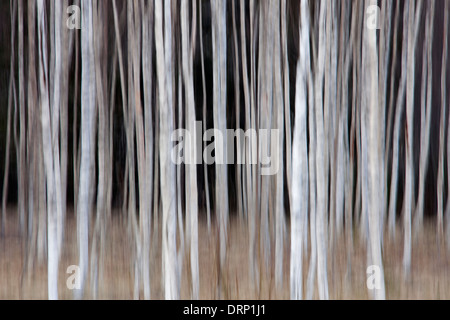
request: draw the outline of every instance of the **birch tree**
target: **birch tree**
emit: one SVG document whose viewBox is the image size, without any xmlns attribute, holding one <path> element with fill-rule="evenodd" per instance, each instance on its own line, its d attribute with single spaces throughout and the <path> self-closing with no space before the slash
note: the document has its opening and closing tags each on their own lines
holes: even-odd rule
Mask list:
<svg viewBox="0 0 450 320">
<path fill-rule="evenodd" d="M 379 173 L 383 165 L 382 161 L 380 132 L 381 122 L 378 109 L 378 61 L 375 29 L 365 28 L 363 32 L 364 37 L 363 42 L 363 60 L 366 77 L 364 82 L 367 92 L 366 101 L 363 105 L 361 122 L 362 132 L 366 131 L 368 144 L 363 144 L 363 154 L 366 154 L 368 161 L 367 167 L 368 171 L 361 174 L 367 174 L 367 185 L 362 186 L 370 189 L 362 194 L 368 196 L 368 198 L 363 197 L 363 201 L 368 210 L 369 244 L 370 260 L 369 264 L 377 265 L 380 269 L 380 281 L 381 287 L 376 289 L 374 296 L 377 299 L 385 299 L 384 274 L 381 252 L 381 233 L 379 220 L 381 215 L 380 200 L 383 188 L 380 174 Z M 369 1 L 367 5 L 375 5 L 375 1 Z"/>
<path fill-rule="evenodd" d="M 405 91 L 407 75 L 407 64 L 408 32 L 404 32 L 402 42 L 401 67 L 401 74 L 397 96 L 393 134 L 393 155 L 391 172 L 392 172 L 390 188 L 389 207 L 389 231 L 392 237 L 395 235 L 395 226 L 397 198 L 399 155 L 400 131 L 402 112 L 403 114 L 403 102 L 405 98 Z M 409 9 L 409 4 L 407 1 L 404 8 L 403 21 L 404 26 L 408 25 Z"/>
<path fill-rule="evenodd" d="M 18 162 L 17 161 L 18 171 L 18 200 L 19 222 L 19 230 L 22 235 L 25 230 L 26 193 L 25 185 L 27 172 L 26 163 L 26 156 L 25 149 L 26 145 L 25 108 L 25 82 L 24 59 L 24 9 L 23 0 L 18 0 L 18 58 L 19 70 L 18 74 L 19 90 L 19 120 L 20 126 Z"/>
<path fill-rule="evenodd" d="M 197 162 L 196 158 L 197 150 L 197 137 L 195 136 L 190 139 L 190 144 L 188 152 L 189 162 L 186 169 L 189 170 L 189 198 L 186 207 L 189 207 L 190 221 L 185 222 L 190 224 L 190 263 L 192 282 L 192 290 L 191 294 L 193 299 L 198 299 L 199 295 L 199 277 L 198 254 L 198 204 L 197 181 Z M 196 132 L 195 128 L 196 124 L 193 78 L 193 58 L 194 42 L 189 42 L 188 16 L 187 0 L 182 0 L 180 13 L 181 17 L 182 58 L 182 67 L 184 83 L 186 98 L 186 102 L 188 106 L 186 116 L 187 128 L 189 132 Z M 196 31 L 196 11 L 194 4 L 193 13 L 191 35 L 191 40 L 195 39 Z"/>
<path fill-rule="evenodd" d="M 415 198 L 414 193 L 414 177 L 413 154 L 413 132 L 414 128 L 413 121 L 414 111 L 413 106 L 415 78 L 415 51 L 418 28 L 420 17 L 422 1 L 419 1 L 416 9 L 414 1 L 410 0 L 409 9 L 410 9 L 408 25 L 408 52 L 407 61 L 408 65 L 407 78 L 406 115 L 406 169 L 405 188 L 404 211 L 404 225 L 405 231 L 403 265 L 405 275 L 409 275 L 411 260 L 411 222 L 412 210 L 411 206 Z"/>
<path fill-rule="evenodd" d="M 303 262 L 302 243 L 304 230 L 303 226 L 306 222 L 306 215 L 308 211 L 308 165 L 307 142 L 307 94 L 306 85 L 309 73 L 309 63 L 310 59 L 309 46 L 309 10 L 307 0 L 302 0 L 300 12 L 301 18 L 301 24 L 299 24 L 299 32 L 300 38 L 299 42 L 300 50 L 299 58 L 297 62 L 295 113 L 294 132 L 292 150 L 292 192 L 291 217 L 291 239 L 290 286 L 290 295 L 291 299 L 302 299 L 303 281 L 303 277 L 302 266 Z"/>
<path fill-rule="evenodd" d="M 41 105 L 41 113 L 43 148 L 45 171 L 45 177 L 47 189 L 47 220 L 48 230 L 47 234 L 48 252 L 48 295 L 49 299 L 58 299 L 58 259 L 57 224 L 57 202 L 55 174 L 55 169 L 52 148 L 53 143 L 52 138 L 50 112 L 47 60 L 47 46 L 46 9 L 43 0 L 39 0 L 37 4 L 38 18 L 39 63 L 39 74 Z"/>
<path fill-rule="evenodd" d="M 425 188 L 425 177 L 426 169 L 428 165 L 431 123 L 431 99 L 432 77 L 433 72 L 431 59 L 432 55 L 432 46 L 434 35 L 433 31 L 435 10 L 435 1 L 432 1 L 427 4 L 428 10 L 426 15 L 425 32 L 425 38 L 426 38 L 423 50 L 422 84 L 421 101 L 421 114 L 420 137 L 420 154 L 418 188 L 418 195 L 415 213 L 415 228 L 416 232 L 423 224 Z"/>
<path fill-rule="evenodd" d="M 172 99 L 167 98 L 172 94 L 171 69 L 170 62 L 171 54 L 170 45 L 171 41 L 170 37 L 163 40 L 163 32 L 162 15 L 163 13 L 162 0 L 155 1 L 155 41 L 157 60 L 157 73 L 159 96 L 159 101 L 160 139 L 159 144 L 160 150 L 161 190 L 163 214 L 163 228 L 162 232 L 163 240 L 163 249 L 164 289 L 166 299 L 179 299 L 179 284 L 177 279 L 176 252 L 176 208 L 173 200 L 175 197 L 175 189 L 173 185 L 175 174 L 174 166 L 170 159 L 169 137 L 173 127 L 173 112 Z M 171 0 L 165 0 L 164 7 L 165 29 L 167 37 L 171 34 L 167 29 L 170 25 L 171 11 Z"/>
<path fill-rule="evenodd" d="M 99 268 L 99 257 L 102 246 L 105 220 L 106 198 L 106 172 L 107 168 L 106 157 L 107 141 L 106 143 L 107 121 L 107 94 L 105 94 L 106 89 L 104 86 L 104 77 L 102 71 L 101 57 L 105 49 L 104 44 L 104 39 L 107 35 L 104 34 L 100 24 L 103 19 L 103 7 L 95 0 L 93 2 L 93 15 L 94 45 L 94 59 L 95 73 L 96 95 L 96 103 L 98 106 L 98 142 L 97 146 L 98 168 L 98 180 L 96 206 L 96 216 L 92 244 L 90 263 L 92 295 L 95 300 L 98 295 L 98 280 L 100 271 Z"/>
<path fill-rule="evenodd" d="M 37 164 L 39 161 L 39 137 L 37 129 L 38 99 L 35 54 L 35 37 L 36 5 L 36 1 L 32 0 L 28 2 L 28 57 L 29 65 L 28 69 L 27 102 L 28 121 L 27 132 L 27 149 L 28 177 L 29 181 L 28 188 L 28 239 L 29 245 L 27 259 L 27 270 L 31 270 L 33 266 L 35 253 L 37 242 L 37 225 L 39 209 L 38 194 L 39 187 L 38 182 L 38 168 Z"/>
<path fill-rule="evenodd" d="M 325 48 L 325 19 L 327 12 L 327 5 L 325 1 L 320 3 L 319 24 L 319 34 L 318 53 L 315 78 L 315 114 L 317 147 L 315 163 L 317 184 L 316 185 L 317 195 L 316 228 L 317 250 L 317 271 L 319 295 L 320 299 L 328 299 L 327 259 L 327 251 L 326 246 L 327 242 L 326 231 L 326 221 L 327 217 L 326 212 L 327 209 L 326 184 L 325 176 L 323 172 L 326 162 L 325 149 L 324 116 L 322 91 L 324 78 Z"/>
<path fill-rule="evenodd" d="M 8 103 L 7 120 L 6 127 L 7 125 L 6 140 L 5 163 L 3 182 L 2 197 L 2 203 L 1 234 L 3 237 L 5 232 L 6 218 L 6 207 L 8 186 L 9 168 L 10 158 L 11 124 L 11 112 L 13 100 L 13 87 L 15 82 L 14 77 L 15 45 L 15 23 L 17 15 L 17 1 L 13 1 L 11 7 L 11 50 L 10 73 L 8 91 Z"/>
<path fill-rule="evenodd" d="M 437 231 L 438 243 L 442 240 L 444 229 L 443 231 L 444 205 L 444 192 L 443 188 L 444 180 L 444 149 L 446 113 L 447 112 L 446 103 L 446 89 L 445 85 L 446 81 L 446 75 L 448 56 L 448 6 L 448 2 L 445 2 L 444 17 L 443 47 L 442 56 L 441 88 L 441 102 L 440 115 L 439 138 L 439 157 L 437 179 Z"/>
<path fill-rule="evenodd" d="M 199 29 L 200 51 L 201 66 L 202 78 L 202 85 L 203 99 L 202 106 L 203 114 L 202 112 L 203 118 L 203 131 L 206 131 L 206 116 L 207 98 L 205 72 L 204 60 L 203 37 L 203 20 L 202 13 L 203 1 L 199 0 Z M 210 202 L 209 188 L 208 175 L 207 165 L 205 162 L 204 167 L 204 185 L 206 196 L 206 203 L 207 221 L 208 235 L 211 231 Z M 206 141 L 203 147 L 206 148 Z"/>
<path fill-rule="evenodd" d="M 96 89 L 95 82 L 93 29 L 93 21 L 92 2 L 86 0 L 82 0 L 82 17 L 81 44 L 81 61 L 82 65 L 81 84 L 81 151 L 80 172 L 79 187 L 77 205 L 77 229 L 81 288 L 75 292 L 75 298 L 82 299 L 86 282 L 88 267 L 88 241 L 89 225 L 88 221 L 90 208 L 89 203 L 89 191 L 92 178 L 90 168 L 92 150 L 91 139 L 93 129 Z"/>
<path fill-rule="evenodd" d="M 213 85 L 214 89 L 213 93 L 214 117 L 214 127 L 221 132 L 226 132 L 226 105 L 227 101 L 226 96 L 227 85 L 226 80 L 226 69 L 227 41 L 226 32 L 227 28 L 226 21 L 226 0 L 216 0 L 211 2 L 212 30 L 213 73 Z M 226 164 L 222 163 L 217 159 L 224 159 L 224 156 L 228 154 L 227 149 L 227 138 L 225 134 L 223 138 L 223 146 L 218 146 L 215 139 L 216 162 L 215 166 L 216 174 L 216 186 L 215 190 L 216 194 L 216 212 L 218 221 L 219 233 L 219 292 L 220 292 L 223 279 L 223 275 L 222 271 L 225 263 L 227 243 L 228 213 L 228 195 L 227 168 Z"/>
<path fill-rule="evenodd" d="M 141 239 L 143 247 L 142 260 L 142 267 L 144 290 L 144 298 L 150 299 L 150 258 L 149 253 L 150 249 L 151 211 L 151 206 L 152 200 L 151 195 L 155 189 L 153 185 L 153 144 L 154 140 L 153 135 L 153 120 L 152 111 L 153 103 L 152 99 L 153 83 L 152 69 L 153 63 L 152 57 L 153 49 L 153 10 L 154 8 L 152 0 L 145 6 L 141 1 L 143 16 L 142 25 L 143 23 L 142 32 L 143 43 L 142 47 L 143 67 L 144 95 L 144 118 L 145 126 L 144 130 L 145 140 L 145 169 L 146 175 L 145 179 L 146 189 L 145 197 L 146 205 L 145 211 L 142 216 L 140 224 L 141 228 Z"/>
</svg>

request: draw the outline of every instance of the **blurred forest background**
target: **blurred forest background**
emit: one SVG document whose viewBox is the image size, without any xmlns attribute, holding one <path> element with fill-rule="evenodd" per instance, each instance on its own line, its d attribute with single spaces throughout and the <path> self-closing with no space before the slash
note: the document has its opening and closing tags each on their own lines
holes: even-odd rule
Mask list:
<svg viewBox="0 0 450 320">
<path fill-rule="evenodd" d="M 339 1 L 273 0 L 268 1 L 186 0 L 12 0 L 0 2 L 0 187 L 2 194 L 0 246 L 0 298 L 101 299 L 247 299 L 450 298 L 449 254 L 450 232 L 450 93 L 449 30 L 450 0 L 345 0 Z M 202 121 L 204 129 L 279 129 L 278 154 L 273 143 L 262 140 L 223 141 L 224 151 L 242 152 L 245 164 L 176 165 L 171 161 L 173 129 L 182 128 L 194 131 L 195 120 Z M 263 164 L 249 162 L 251 149 L 269 153 L 280 168 L 274 176 L 261 175 Z M 68 288 L 68 267 L 76 264 L 77 289 Z M 376 265 L 377 289 L 367 287 L 371 265 Z M 196 141 L 184 154 L 196 151 Z"/>
</svg>

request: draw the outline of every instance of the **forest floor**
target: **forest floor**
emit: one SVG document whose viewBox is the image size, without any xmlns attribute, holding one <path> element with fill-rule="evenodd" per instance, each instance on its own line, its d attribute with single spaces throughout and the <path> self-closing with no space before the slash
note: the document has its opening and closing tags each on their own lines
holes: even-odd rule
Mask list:
<svg viewBox="0 0 450 320">
<path fill-rule="evenodd" d="M 266 267 L 260 268 L 260 275 L 256 282 L 249 279 L 247 225 L 237 218 L 231 218 L 229 226 L 228 251 L 226 265 L 222 273 L 223 285 L 219 293 L 217 289 L 218 277 L 216 253 L 217 249 L 216 232 L 213 226 L 209 237 L 205 219 L 201 218 L 199 224 L 199 249 L 200 299 L 289 299 L 289 224 L 285 240 L 283 284 L 282 289 L 276 290 L 273 263 Z M 413 242 L 412 265 L 409 277 L 404 277 L 402 270 L 403 244 L 403 233 L 401 227 L 397 227 L 395 241 L 391 240 L 386 231 L 383 254 L 387 299 L 450 299 L 450 253 L 442 246 L 438 247 L 436 239 L 436 226 L 429 221 L 425 221 L 423 231 L 416 236 Z M 26 245 L 25 237 L 21 237 L 18 232 L 16 208 L 10 208 L 7 217 L 6 234 L 0 240 L 0 299 L 47 299 L 47 270 L 44 258 L 40 263 L 35 256 L 33 268 L 24 272 Z M 99 280 L 98 298 L 103 299 L 133 299 L 134 272 L 131 242 L 127 236 L 127 228 L 124 219 L 113 213 L 111 221 L 107 228 L 106 241 L 104 248 L 103 273 Z M 351 269 L 349 273 L 345 238 L 340 239 L 333 250 L 329 250 L 328 261 L 328 276 L 330 299 L 368 299 L 366 264 L 367 256 L 364 243 L 357 236 L 356 231 L 351 254 Z M 64 299 L 73 299 L 73 292 L 67 288 L 66 281 L 70 275 L 66 271 L 68 266 L 77 264 L 78 258 L 76 235 L 76 221 L 70 211 L 66 223 L 65 236 L 58 274 L 59 298 Z M 161 244 L 159 231 L 153 238 L 151 253 L 151 299 L 163 299 L 161 275 Z M 181 299 L 190 299 L 189 266 L 186 249 L 182 272 Z M 303 266 L 305 283 L 308 269 L 309 252 Z M 91 296 L 88 276 L 85 298 L 90 300 Z M 259 289 L 254 285 L 259 282 Z"/>
</svg>

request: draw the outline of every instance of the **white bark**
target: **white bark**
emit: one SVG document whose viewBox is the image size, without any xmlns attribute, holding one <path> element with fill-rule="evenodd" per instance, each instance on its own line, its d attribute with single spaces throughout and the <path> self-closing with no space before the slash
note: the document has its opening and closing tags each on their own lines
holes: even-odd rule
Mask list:
<svg viewBox="0 0 450 320">
<path fill-rule="evenodd" d="M 400 132 L 401 119 L 403 111 L 403 101 L 405 96 L 405 92 L 407 73 L 407 57 L 408 37 L 408 33 L 404 31 L 402 45 L 401 72 L 401 76 L 399 84 L 399 89 L 397 98 L 394 124 L 393 143 L 393 149 L 392 170 L 389 203 L 389 231 L 391 236 L 395 236 L 395 224 L 396 214 L 398 178 L 399 154 Z M 407 1 L 405 4 L 403 20 L 403 25 L 407 25 L 409 14 L 409 4 Z"/>
<path fill-rule="evenodd" d="M 37 164 L 39 160 L 38 151 L 39 142 L 37 128 L 37 114 L 38 109 L 37 94 L 37 87 L 35 53 L 35 39 L 36 1 L 28 1 L 28 89 L 27 103 L 28 111 L 28 128 L 27 145 L 28 153 L 27 155 L 28 167 L 28 238 L 29 244 L 26 270 L 31 270 L 33 267 L 37 241 L 38 204 L 39 204 L 38 197 L 38 169 Z"/>
<path fill-rule="evenodd" d="M 323 86 L 325 55 L 325 24 L 326 10 L 327 3 L 322 1 L 320 6 L 319 27 L 318 59 L 316 68 L 315 85 L 316 137 L 317 141 L 316 158 L 315 164 L 316 168 L 317 190 L 316 239 L 317 237 L 317 270 L 319 295 L 320 299 L 328 299 L 327 261 L 327 228 L 326 226 L 327 212 L 326 179 L 323 170 L 327 170 L 325 166 L 327 162 L 325 153 L 326 145 L 326 138 L 324 130 L 324 116 L 322 90 Z"/>
<path fill-rule="evenodd" d="M 227 58 L 226 31 L 226 0 L 216 1 L 211 3 L 212 25 L 212 44 L 214 61 L 213 74 L 214 92 L 213 90 L 214 120 L 214 127 L 222 132 L 226 132 L 226 78 L 227 74 L 226 67 Z M 227 165 L 216 163 L 215 167 L 216 169 L 216 213 L 218 218 L 220 247 L 219 252 L 219 257 L 220 269 L 222 270 L 225 263 L 227 243 L 228 213 L 228 194 L 227 171 Z M 224 134 L 222 148 L 216 148 L 216 151 L 222 149 L 223 155 L 227 155 L 227 138 Z M 222 155 L 216 153 L 216 158 L 223 159 Z"/>
<path fill-rule="evenodd" d="M 273 113 L 275 114 L 274 127 L 278 129 L 278 139 L 276 142 L 278 146 L 271 145 L 272 165 L 279 169 L 275 174 L 276 189 L 275 194 L 275 280 L 276 288 L 281 289 L 283 282 L 283 264 L 284 248 L 285 226 L 284 197 L 284 167 L 283 163 L 284 137 L 284 98 L 282 90 L 281 46 L 280 37 L 279 9 L 279 4 L 276 3 L 274 14 L 276 18 L 274 25 L 274 69 L 273 86 L 274 84 L 274 102 Z M 278 150 L 276 154 L 274 150 Z M 300 226 L 304 226 L 303 222 Z"/>
<path fill-rule="evenodd" d="M 376 265 L 380 268 L 380 283 L 381 287 L 376 289 L 374 295 L 376 299 L 385 299 L 384 274 L 381 252 L 381 233 L 379 219 L 380 219 L 382 207 L 380 207 L 383 189 L 382 184 L 382 176 L 379 175 L 380 169 L 383 165 L 382 161 L 380 132 L 381 120 L 379 116 L 378 103 L 378 61 L 375 29 L 365 28 L 363 33 L 364 37 L 363 54 L 364 73 L 366 77 L 364 82 L 367 87 L 366 106 L 365 110 L 363 109 L 361 126 L 362 125 L 367 134 L 368 145 L 363 144 L 363 154 L 367 153 L 368 164 L 367 165 L 368 172 L 367 182 L 368 192 L 362 194 L 367 194 L 368 198 L 363 198 L 364 205 L 368 210 L 368 223 L 370 240 L 369 245 L 371 257 L 370 258 L 370 263 Z M 376 5 L 376 1 L 370 0 L 367 5 Z M 363 171 L 363 174 L 367 173 Z"/>
<path fill-rule="evenodd" d="M 63 0 L 61 4 L 62 6 L 61 11 L 59 11 L 58 23 L 61 28 L 60 40 L 59 47 L 60 45 L 62 63 L 61 78 L 60 113 L 60 145 L 60 186 L 61 192 L 60 196 L 61 210 L 58 222 L 58 236 L 59 254 L 61 257 L 61 253 L 64 240 L 64 236 L 67 204 L 67 178 L 68 156 L 68 115 L 69 111 L 68 106 L 69 84 L 69 38 L 68 29 L 63 27 L 66 20 L 64 18 L 67 11 L 68 4 L 68 0 Z"/>
<path fill-rule="evenodd" d="M 302 267 L 303 261 L 303 246 L 302 242 L 303 238 L 304 226 L 308 209 L 308 165 L 307 142 L 307 97 L 306 84 L 309 73 L 309 10 L 307 0 L 301 0 L 301 23 L 299 27 L 300 40 L 299 41 L 300 52 L 297 64 L 295 111 L 294 132 L 292 150 L 292 181 L 291 228 L 291 247 L 290 270 L 290 295 L 291 299 L 302 299 L 303 285 L 302 287 L 303 277 Z"/>
<path fill-rule="evenodd" d="M 6 140 L 5 165 L 3 181 L 2 200 L 2 213 L 1 234 L 3 237 L 5 232 L 6 218 L 6 208 L 7 196 L 9 172 L 10 152 L 11 130 L 11 114 L 13 94 L 14 75 L 15 41 L 15 26 L 17 7 L 17 2 L 14 0 L 11 12 L 11 46 L 10 77 L 8 91 L 8 103 L 7 120 L 6 127 L 7 125 Z"/>
<path fill-rule="evenodd" d="M 56 203 L 55 176 L 53 159 L 52 154 L 52 138 L 50 120 L 50 111 L 47 63 L 46 11 L 43 0 L 39 0 L 37 4 L 38 14 L 39 58 L 39 76 L 41 100 L 41 113 L 42 128 L 43 150 L 47 190 L 47 217 L 48 233 L 47 231 L 48 243 L 48 296 L 50 300 L 58 299 L 58 257 L 57 234 L 57 212 Z"/>
<path fill-rule="evenodd" d="M 250 279 L 255 280 L 257 274 L 256 257 L 256 236 L 255 201 L 254 203 L 255 195 L 255 190 L 253 190 L 254 165 L 251 165 L 251 151 L 254 144 L 255 146 L 255 141 L 248 141 L 245 145 L 246 161 L 246 185 L 247 201 L 246 205 L 247 209 L 247 219 L 249 238 L 249 273 Z M 246 41 L 245 28 L 241 27 L 245 25 L 245 3 L 240 0 L 241 45 L 242 67 L 242 73 L 244 92 L 245 116 L 245 129 L 255 128 L 252 125 L 252 114 L 251 99 L 250 94 L 253 98 L 253 90 L 251 93 L 248 79 L 247 56 L 245 48 L 246 48 Z"/>
<path fill-rule="evenodd" d="M 443 44 L 441 75 L 441 100 L 440 119 L 439 142 L 439 156 L 437 184 L 437 200 L 438 204 L 437 215 L 437 229 L 438 241 L 442 240 L 443 233 L 444 195 L 443 189 L 444 179 L 444 151 L 445 129 L 445 122 L 447 110 L 446 105 L 446 75 L 448 56 L 448 26 L 448 1 L 445 2 L 444 17 Z"/>
<path fill-rule="evenodd" d="M 425 178 L 426 170 L 428 165 L 429 153 L 431 121 L 431 102 L 432 74 L 433 74 L 431 58 L 432 58 L 432 48 L 434 20 L 435 1 L 431 1 L 429 4 L 426 20 L 426 27 L 425 36 L 426 40 L 424 45 L 423 56 L 422 81 L 421 106 L 420 148 L 419 177 L 418 185 L 419 185 L 415 216 L 415 231 L 419 230 L 422 226 L 424 211 L 425 183 Z"/>
<path fill-rule="evenodd" d="M 160 150 L 161 186 L 163 214 L 163 248 L 164 290 L 166 299 L 179 299 L 179 284 L 177 279 L 176 252 L 176 207 L 174 202 L 175 196 L 175 190 L 173 183 L 175 176 L 175 168 L 171 161 L 170 148 L 170 134 L 173 128 L 173 108 L 171 96 L 172 92 L 171 57 L 171 35 L 170 31 L 171 17 L 171 0 L 165 0 L 165 27 L 166 35 L 165 42 L 163 42 L 162 5 L 162 0 L 155 1 L 155 41 L 157 61 L 157 72 L 159 95 L 159 112 L 160 134 L 159 146 Z"/>
<path fill-rule="evenodd" d="M 274 74 L 273 65 L 274 43 L 275 15 L 274 13 L 276 2 L 272 1 L 267 1 L 262 4 L 260 19 L 261 39 L 259 48 L 261 60 L 258 65 L 260 69 L 260 85 L 258 114 L 259 122 L 259 129 L 265 129 L 270 130 L 272 125 L 273 97 L 273 78 Z M 269 176 L 261 175 L 258 178 L 261 184 L 260 195 L 260 245 L 261 254 L 266 267 L 269 267 L 272 253 L 270 237 L 270 219 L 269 217 L 271 193 L 271 180 Z M 270 142 L 261 138 L 258 142 L 259 154 L 267 155 L 270 148 Z"/>
<path fill-rule="evenodd" d="M 91 143 L 94 118 L 96 88 L 95 83 L 94 56 L 93 29 L 93 24 L 92 3 L 87 0 L 82 0 L 82 10 L 81 53 L 82 68 L 81 89 L 81 153 L 80 172 L 79 187 L 77 205 L 77 224 L 78 238 L 79 260 L 81 283 L 81 288 L 75 292 L 76 298 L 81 299 L 83 296 L 87 275 L 88 263 L 88 241 L 89 225 L 88 220 L 90 208 L 89 203 L 89 193 L 91 182 L 91 172 L 90 168 L 91 162 L 92 147 Z"/>
<path fill-rule="evenodd" d="M 93 0 L 93 11 L 94 45 L 95 43 L 94 52 L 95 80 L 97 93 L 96 96 L 96 102 L 98 106 L 99 115 L 98 118 L 98 147 L 97 151 L 98 163 L 98 182 L 97 189 L 96 212 L 97 210 L 92 243 L 90 266 L 91 277 L 92 297 L 93 299 L 97 299 L 98 293 L 98 273 L 99 249 L 101 245 L 99 237 L 100 226 L 103 222 L 103 218 L 105 207 L 105 150 L 105 129 L 106 124 L 105 117 L 105 104 L 103 92 L 104 88 L 101 79 L 100 65 L 101 65 L 100 55 L 102 35 L 101 29 L 99 26 L 100 15 L 99 8 L 97 8 L 97 1 Z"/>
<path fill-rule="evenodd" d="M 18 0 L 18 56 L 19 72 L 18 76 L 19 88 L 19 117 L 20 125 L 19 146 L 18 163 L 17 161 L 18 171 L 18 200 L 19 222 L 19 231 L 22 235 L 25 230 L 26 193 L 26 184 L 27 168 L 25 154 L 25 144 L 26 140 L 25 131 L 25 90 L 24 61 L 24 22 L 23 24 L 24 16 L 23 0 Z"/>
<path fill-rule="evenodd" d="M 385 165 L 384 172 L 385 176 L 386 186 L 387 188 L 388 178 L 388 164 L 389 166 L 388 156 L 390 152 L 392 130 L 392 126 L 394 110 L 394 96 L 395 98 L 394 89 L 394 81 L 391 81 L 389 97 L 389 103 L 387 117 L 385 148 L 385 160 L 384 158 Z M 395 16 L 393 40 L 392 58 L 391 75 L 394 74 L 396 65 L 398 51 L 397 49 L 398 27 L 399 27 L 400 5 L 398 1 L 396 1 Z M 395 220 L 395 216 L 389 216 L 389 228 L 392 235 Z M 387 197 L 386 193 L 385 201 L 384 205 L 385 205 L 386 214 L 387 214 L 391 199 Z"/>
<path fill-rule="evenodd" d="M 417 35 L 417 30 L 420 18 L 422 0 L 419 0 L 416 11 L 415 10 L 415 1 L 409 0 L 409 9 L 410 11 L 408 25 L 408 47 L 407 62 L 408 66 L 407 77 L 406 108 L 406 168 L 404 206 L 404 244 L 403 267 L 406 276 L 409 274 L 411 261 L 411 220 L 413 199 L 415 199 L 414 192 L 414 180 L 413 147 L 413 134 L 414 126 L 413 122 L 414 110 L 414 96 L 415 74 L 415 51 Z"/>
<path fill-rule="evenodd" d="M 143 11 L 143 32 L 142 30 L 143 44 L 142 48 L 143 64 L 144 96 L 145 143 L 146 157 L 145 169 L 146 175 L 145 181 L 146 185 L 146 195 L 145 193 L 146 208 L 141 221 L 141 226 L 142 256 L 142 269 L 144 289 L 144 299 L 150 299 L 150 241 L 151 219 L 151 208 L 153 189 L 153 142 L 152 95 L 153 86 L 152 67 L 153 19 L 153 3 L 151 0 Z"/>
<path fill-rule="evenodd" d="M 234 90 L 236 130 L 240 128 L 240 115 L 241 111 L 240 102 L 240 98 L 239 57 L 239 50 L 237 37 L 236 18 L 236 7 L 235 5 L 236 1 L 232 1 L 232 18 L 233 40 L 233 51 L 234 55 L 233 59 L 234 65 Z M 242 221 L 244 216 L 243 208 L 244 194 L 245 194 L 242 183 L 242 172 L 243 166 L 239 163 L 235 162 L 236 172 L 236 200 L 238 204 L 238 215 Z M 245 50 L 245 45 L 241 50 Z M 238 150 L 238 155 L 240 152 Z"/>
<path fill-rule="evenodd" d="M 203 5 L 201 0 L 199 0 L 199 26 L 200 48 L 202 76 L 203 103 L 202 101 L 203 119 L 203 131 L 206 132 L 206 106 L 207 98 L 205 74 L 204 60 L 203 39 L 203 26 L 202 9 Z M 207 224 L 208 231 L 208 235 L 210 235 L 211 228 L 210 205 L 210 198 L 209 189 L 207 164 L 205 162 L 204 167 L 204 177 L 205 185 L 204 185 L 206 197 Z M 203 147 L 206 148 L 206 141 Z"/>
<path fill-rule="evenodd" d="M 199 277 L 198 254 L 198 203 L 197 180 L 197 163 L 196 159 L 197 145 L 197 138 L 191 136 L 191 141 L 190 148 L 186 151 L 189 155 L 190 163 L 186 165 L 189 172 L 189 199 L 187 199 L 186 207 L 189 207 L 190 221 L 186 222 L 190 224 L 190 255 L 192 286 L 192 299 L 199 299 Z M 183 0 L 181 4 L 181 27 L 183 72 L 184 84 L 188 108 L 186 123 L 189 132 L 195 132 L 195 108 L 193 78 L 193 59 L 192 52 L 193 48 L 188 43 L 188 36 L 189 34 L 187 17 L 188 13 L 187 1 Z M 195 36 L 195 22 L 192 29 L 193 36 Z M 193 20 L 195 20 L 195 10 L 193 10 L 194 14 Z"/>
<path fill-rule="evenodd" d="M 286 4 L 286 0 L 281 0 L 281 34 L 282 56 L 283 75 L 284 75 L 283 81 L 284 91 L 284 116 L 285 120 L 286 152 L 285 158 L 286 160 L 286 174 L 287 190 L 290 204 L 292 196 L 291 190 L 292 168 L 292 140 L 291 135 L 290 96 L 289 69 L 288 53 L 287 24 L 287 20 L 286 16 L 287 12 Z M 306 224 L 304 227 L 306 231 L 307 229 Z"/>
</svg>

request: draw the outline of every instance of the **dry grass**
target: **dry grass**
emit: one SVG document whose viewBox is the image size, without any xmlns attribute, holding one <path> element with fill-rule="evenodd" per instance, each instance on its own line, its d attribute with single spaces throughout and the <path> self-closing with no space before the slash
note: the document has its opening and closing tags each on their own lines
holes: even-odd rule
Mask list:
<svg viewBox="0 0 450 320">
<path fill-rule="evenodd" d="M 246 225 L 237 219 L 231 219 L 226 267 L 222 274 L 223 285 L 219 293 L 217 287 L 218 279 L 215 229 L 213 228 L 209 238 L 205 222 L 201 220 L 199 228 L 200 299 L 289 299 L 289 242 L 286 243 L 283 282 L 283 289 L 276 290 L 274 282 L 273 265 L 260 269 L 260 284 L 259 289 L 248 278 L 248 242 Z M 402 231 L 398 228 L 396 242 L 385 236 L 383 258 L 384 256 L 387 299 L 450 299 L 449 254 L 442 245 L 439 252 L 436 240 L 435 225 L 427 223 L 413 243 L 412 268 L 410 276 L 405 278 L 402 272 L 402 254 L 403 250 Z M 4 238 L 0 238 L 0 299 L 47 299 L 47 271 L 45 261 L 39 263 L 36 258 L 33 269 L 23 273 L 23 266 L 26 241 L 17 234 L 16 209 L 9 211 L 7 222 L 7 232 Z M 100 280 L 99 299 L 132 299 L 134 278 L 132 260 L 132 247 L 126 233 L 126 227 L 121 218 L 114 216 L 108 228 L 103 268 L 103 274 Z M 330 299 L 369 299 L 366 286 L 366 253 L 363 242 L 356 238 L 351 254 L 352 268 L 349 274 L 347 268 L 347 251 L 342 238 L 328 256 Z M 69 265 L 78 264 L 75 221 L 70 213 L 66 225 L 65 241 L 59 269 L 59 298 L 64 299 L 73 299 L 73 294 L 66 286 L 67 277 L 66 270 Z M 161 241 L 153 234 L 153 244 L 151 252 L 151 294 L 153 299 L 163 299 L 163 293 L 161 283 Z M 183 262 L 181 293 L 181 299 L 190 299 L 189 281 L 189 261 L 185 258 Z M 86 299 L 91 297 L 89 287 L 87 287 Z M 308 271 L 308 263 L 305 261 L 304 270 Z"/>
</svg>

